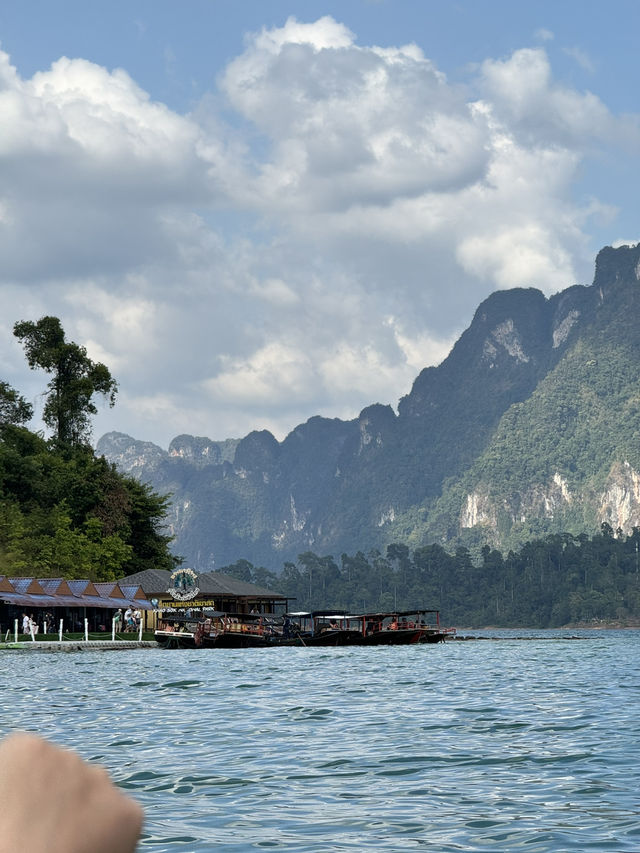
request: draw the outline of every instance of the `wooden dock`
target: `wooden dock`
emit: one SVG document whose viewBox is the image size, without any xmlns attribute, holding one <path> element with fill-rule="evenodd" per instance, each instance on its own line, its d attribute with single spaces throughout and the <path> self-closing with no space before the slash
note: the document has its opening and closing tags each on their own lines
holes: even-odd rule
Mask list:
<svg viewBox="0 0 640 853">
<path fill-rule="evenodd" d="M 0 642 L 0 650 L 13 650 L 37 652 L 42 651 L 73 651 L 96 650 L 121 650 L 139 648 L 157 648 L 158 644 L 154 641 L 144 640 L 91 640 L 87 641 L 70 639 L 61 641 L 36 641 Z"/>
</svg>

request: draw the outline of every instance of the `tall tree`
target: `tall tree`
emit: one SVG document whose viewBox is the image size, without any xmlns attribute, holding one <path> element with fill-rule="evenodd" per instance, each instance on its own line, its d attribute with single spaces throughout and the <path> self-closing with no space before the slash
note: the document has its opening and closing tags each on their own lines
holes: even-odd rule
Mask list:
<svg viewBox="0 0 640 853">
<path fill-rule="evenodd" d="M 85 348 L 72 342 L 67 342 L 59 318 L 46 315 L 36 322 L 26 321 L 17 322 L 14 326 L 14 334 L 23 345 L 29 366 L 33 369 L 39 368 L 53 376 L 47 386 L 49 390 L 43 412 L 43 421 L 53 430 L 56 441 L 63 446 L 76 446 L 89 443 L 91 433 L 90 416 L 98 412 L 92 398 L 98 393 L 106 397 L 110 406 L 114 406 L 117 389 L 117 384 L 104 364 L 93 362 L 87 355 Z"/>
</svg>

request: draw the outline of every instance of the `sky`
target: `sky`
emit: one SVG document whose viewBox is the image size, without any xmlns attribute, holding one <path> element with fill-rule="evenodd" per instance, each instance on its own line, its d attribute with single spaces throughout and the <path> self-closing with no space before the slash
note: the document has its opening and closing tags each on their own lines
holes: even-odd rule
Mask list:
<svg viewBox="0 0 640 853">
<path fill-rule="evenodd" d="M 15 387 L 37 409 L 31 428 L 46 430 L 39 420 L 48 374 L 30 370 L 12 327 L 18 321 L 58 316 L 68 339 L 84 346 L 90 358 L 105 363 L 120 386 L 114 409 L 102 404 L 93 422 L 94 441 L 112 429 L 165 448 L 182 433 L 221 440 L 268 428 L 280 441 L 297 425 L 316 415 L 349 419 L 374 402 L 397 406 L 422 368 L 442 362 L 484 298 L 499 288 L 535 287 L 550 295 L 574 284 L 590 284 L 599 248 L 640 241 L 640 107 L 637 82 L 637 34 L 640 29 L 640 2 L 628 0 L 513 3 L 500 0 L 326 0 L 81 0 L 3 0 L 0 4 L 0 379 Z"/>
</svg>

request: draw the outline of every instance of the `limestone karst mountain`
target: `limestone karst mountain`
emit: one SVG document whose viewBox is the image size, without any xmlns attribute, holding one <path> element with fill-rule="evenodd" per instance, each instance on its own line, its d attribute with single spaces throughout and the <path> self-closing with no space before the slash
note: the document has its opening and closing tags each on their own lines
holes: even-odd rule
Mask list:
<svg viewBox="0 0 640 853">
<path fill-rule="evenodd" d="M 351 421 L 313 417 L 279 442 L 268 432 L 254 432 L 241 439 L 219 442 L 183 435 L 173 439 L 168 451 L 118 433 L 103 435 L 96 450 L 122 468 L 172 496 L 170 523 L 176 538 L 174 550 L 199 570 L 212 569 L 242 558 L 276 569 L 303 551 L 338 554 L 403 542 L 415 546 L 435 541 L 451 545 L 514 547 L 530 537 L 558 532 L 594 533 L 603 521 L 627 533 L 640 523 L 640 246 L 602 249 L 597 258 L 593 285 L 573 286 L 549 298 L 532 288 L 496 292 L 485 300 L 443 364 L 422 370 L 409 394 L 400 400 L 397 413 L 388 405 L 372 404 Z"/>
</svg>

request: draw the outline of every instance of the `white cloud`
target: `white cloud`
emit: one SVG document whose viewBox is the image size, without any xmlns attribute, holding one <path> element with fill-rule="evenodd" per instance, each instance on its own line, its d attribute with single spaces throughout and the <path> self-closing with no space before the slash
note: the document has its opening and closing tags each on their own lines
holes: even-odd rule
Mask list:
<svg viewBox="0 0 640 853">
<path fill-rule="evenodd" d="M 284 343 L 273 342 L 252 353 L 248 358 L 238 359 L 223 358 L 223 369 L 217 376 L 204 382 L 203 387 L 213 400 L 222 402 L 229 401 L 255 407 L 260 407 L 284 404 L 291 395 L 298 399 L 313 399 L 313 367 L 310 359 L 301 351 Z"/>
<path fill-rule="evenodd" d="M 548 57 L 542 48 L 530 49 L 516 50 L 508 60 L 486 60 L 482 67 L 483 87 L 488 99 L 493 105 L 496 115 L 509 124 L 512 132 L 524 137 L 530 144 L 558 145 L 569 146 L 576 151 L 585 151 L 594 140 L 611 135 L 613 128 L 613 118 L 599 98 L 590 92 L 581 93 L 554 82 Z"/>
<path fill-rule="evenodd" d="M 386 322 L 393 331 L 396 342 L 405 357 L 407 366 L 416 375 L 427 365 L 436 365 L 443 361 L 451 350 L 456 340 L 455 336 L 444 340 L 425 333 L 409 336 L 395 317 L 389 317 Z"/>
<path fill-rule="evenodd" d="M 469 238 L 461 243 L 458 250 L 458 256 L 465 269 L 483 278 L 495 280 L 500 287 L 532 286 L 541 279 L 556 285 L 553 290 L 563 289 L 572 278 L 573 272 L 570 256 L 555 239 L 553 234 L 533 225 L 510 228 L 506 226 L 496 233 L 487 233 Z M 550 253 L 554 247 L 555 253 Z"/>
<path fill-rule="evenodd" d="M 590 73 L 594 73 L 596 70 L 596 65 L 589 55 L 583 50 L 577 47 L 570 48 L 565 48 L 564 52 L 573 59 L 584 70 Z"/>
<path fill-rule="evenodd" d="M 394 365 L 380 352 L 370 345 L 365 347 L 353 346 L 345 342 L 329 353 L 319 362 L 318 372 L 326 389 L 332 389 L 333 393 L 346 400 L 357 394 L 366 393 L 369 402 L 377 402 L 381 398 L 384 403 L 394 399 L 399 389 L 405 389 L 407 376 L 404 365 Z"/>
<path fill-rule="evenodd" d="M 281 278 L 269 278 L 264 281 L 255 281 L 251 289 L 254 294 L 263 300 L 274 305 L 289 306 L 299 304 L 301 300 L 299 296 L 292 287 L 288 285 Z"/>
<path fill-rule="evenodd" d="M 68 336 L 110 366 L 121 388 L 118 406 L 98 415 L 95 432 L 117 429 L 164 444 L 181 431 L 223 438 L 266 426 L 280 437 L 315 413 L 351 418 L 372 401 L 395 404 L 424 365 L 440 362 L 483 298 L 497 287 L 536 286 L 550 294 L 591 274 L 588 223 L 616 213 L 595 197 L 577 200 L 573 188 L 588 154 L 621 139 L 633 150 L 638 134 L 636 118 L 617 120 L 595 95 L 558 84 L 544 49 L 519 49 L 506 59 L 488 58 L 465 87 L 451 83 L 418 46 L 360 46 L 345 25 L 326 16 L 315 22 L 289 21 L 248 37 L 243 51 L 220 74 L 220 93 L 205 98 L 190 115 L 180 115 L 150 98 L 125 70 L 110 71 L 84 59 L 62 59 L 26 80 L 0 51 L 0 307 L 5 324 L 0 356 L 5 378 L 34 397 L 41 378 L 28 373 L 10 328 L 15 320 L 59 315 Z"/>
<path fill-rule="evenodd" d="M 256 163 L 255 204 L 298 216 L 302 212 L 346 210 L 355 205 L 379 205 L 391 202 L 393 198 L 461 186 L 481 176 L 485 163 L 484 130 L 473 120 L 461 90 L 451 85 L 414 44 L 392 49 L 357 48 L 347 30 L 324 19 L 314 25 L 301 25 L 291 18 L 281 30 L 263 33 L 247 46 L 245 53 L 229 65 L 221 83 L 232 105 L 266 135 L 271 145 L 271 158 Z"/>
</svg>

